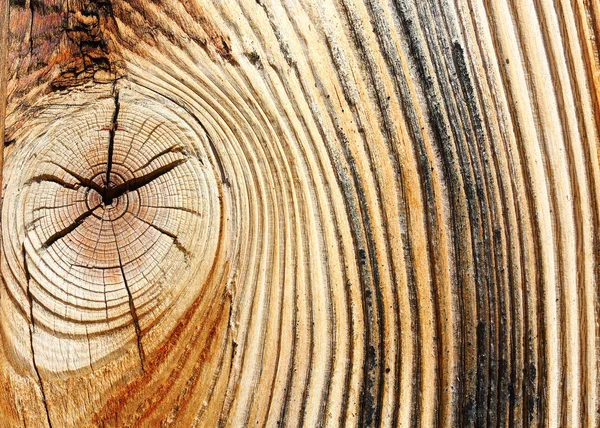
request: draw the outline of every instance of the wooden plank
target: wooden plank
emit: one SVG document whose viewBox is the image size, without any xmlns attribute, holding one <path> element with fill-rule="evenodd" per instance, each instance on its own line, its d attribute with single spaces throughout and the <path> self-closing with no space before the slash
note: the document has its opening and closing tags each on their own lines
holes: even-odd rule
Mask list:
<svg viewBox="0 0 600 428">
<path fill-rule="evenodd" d="M 65 427 L 186 426 L 545 426 L 592 427 L 600 425 L 600 61 L 598 37 L 600 2 L 583 0 L 395 0 L 260 0 L 254 1 L 162 0 L 23 0 L 4 5 L 2 44 L 8 74 L 2 75 L 2 120 L 6 119 L 0 303 L 0 425 Z"/>
</svg>

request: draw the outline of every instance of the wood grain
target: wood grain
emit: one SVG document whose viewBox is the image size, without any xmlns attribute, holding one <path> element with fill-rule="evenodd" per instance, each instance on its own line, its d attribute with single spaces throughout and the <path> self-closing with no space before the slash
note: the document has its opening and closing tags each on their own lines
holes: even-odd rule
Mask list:
<svg viewBox="0 0 600 428">
<path fill-rule="evenodd" d="M 7 81 L 8 61 L 8 38 L 9 16 L 9 7 L 8 2 L 4 2 L 0 9 L 0 93 L 0 141 L 4 142 L 5 139 L 5 126 Z M 2 176 L 3 154 L 4 143 L 0 147 L 0 189 L 2 189 Z"/>
<path fill-rule="evenodd" d="M 10 3 L 8 62 L 1 271 L 0 425 L 36 427 L 369 426 L 507 426 L 592 427 L 600 425 L 600 134 L 600 2 L 585 0 L 268 0 L 216 2 L 201 0 L 19 0 Z"/>
</svg>

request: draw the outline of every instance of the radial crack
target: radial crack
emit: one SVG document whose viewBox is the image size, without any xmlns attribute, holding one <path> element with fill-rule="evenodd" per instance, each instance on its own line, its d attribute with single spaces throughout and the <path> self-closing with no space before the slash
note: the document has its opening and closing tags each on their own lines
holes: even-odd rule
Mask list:
<svg viewBox="0 0 600 428">
<path fill-rule="evenodd" d="M 74 184 L 73 183 L 69 183 L 54 175 L 50 174 L 42 174 L 29 179 L 25 184 L 26 186 L 34 183 L 49 182 L 57 184 L 65 188 L 73 190 L 77 190 L 82 185 L 78 183 Z"/>
<path fill-rule="evenodd" d="M 179 159 L 142 176 L 134 178 L 113 188 L 107 189 L 105 198 L 112 200 L 119 197 L 128 192 L 136 190 L 148 184 L 161 176 L 166 174 L 178 166 L 188 161 L 188 157 L 184 159 Z"/>
<path fill-rule="evenodd" d="M 109 134 L 108 156 L 107 163 L 105 190 L 106 191 L 108 190 L 110 182 L 110 176 L 112 168 L 113 162 L 114 145 L 115 135 L 118 125 L 118 116 L 120 108 L 119 97 L 119 92 L 115 90 L 114 101 L 115 106 L 112 118 Z M 106 197 L 104 192 L 102 192 L 103 196 Z"/>
<path fill-rule="evenodd" d="M 38 212 L 42 210 L 53 210 L 70 207 L 74 205 L 78 202 L 84 202 L 79 200 L 78 201 L 72 202 L 66 203 L 68 204 L 49 206 L 42 206 L 34 208 L 32 211 L 34 213 Z"/>
<path fill-rule="evenodd" d="M 114 227 L 111 221 L 111 227 L 113 231 L 113 235 L 115 239 L 115 249 L 116 247 L 119 262 L 119 266 L 122 276 L 124 284 L 128 297 L 128 301 L 131 314 L 137 339 L 137 345 L 142 371 L 145 371 L 145 355 L 142 342 L 142 334 L 132 294 L 130 290 L 124 270 L 123 265 Z"/>
<path fill-rule="evenodd" d="M 161 151 L 150 159 L 143 165 L 136 169 L 134 172 L 137 172 L 147 167 L 153 162 L 159 158 L 167 154 L 172 153 L 185 153 L 187 149 L 183 146 L 173 146 Z"/>
<path fill-rule="evenodd" d="M 141 218 L 137 217 L 137 219 L 150 226 L 159 232 L 167 236 L 172 239 L 175 246 L 183 253 L 186 260 L 187 261 L 190 255 L 190 251 L 186 248 L 181 243 L 176 235 L 149 222 Z"/>
<path fill-rule="evenodd" d="M 177 210 L 188 213 L 198 216 L 201 216 L 201 213 L 196 210 L 189 208 L 185 207 L 173 206 L 163 206 L 147 205 L 143 205 L 144 207 L 158 209 L 168 209 Z"/>
<path fill-rule="evenodd" d="M 75 219 L 70 225 L 63 229 L 55 233 L 44 242 L 43 248 L 48 248 L 58 240 L 63 238 L 73 231 L 85 221 L 100 205 L 99 204 L 85 212 Z"/>
<path fill-rule="evenodd" d="M 23 243 L 22 248 L 23 264 L 26 280 L 26 293 L 30 309 L 29 313 L 30 317 L 29 334 L 30 344 L 32 356 L 32 363 L 37 379 L 41 391 L 42 401 L 46 414 L 47 421 L 50 428 L 52 428 L 52 424 L 44 386 L 37 364 L 34 350 L 33 335 L 35 324 L 33 313 L 33 297 L 30 288 L 30 284 L 31 276 L 28 267 L 25 246 Z"/>
<path fill-rule="evenodd" d="M 55 162 L 49 162 L 52 164 L 60 168 L 68 174 L 70 175 L 80 182 L 81 185 L 87 188 L 92 189 L 101 194 L 103 192 L 103 188 L 91 180 Z"/>
</svg>

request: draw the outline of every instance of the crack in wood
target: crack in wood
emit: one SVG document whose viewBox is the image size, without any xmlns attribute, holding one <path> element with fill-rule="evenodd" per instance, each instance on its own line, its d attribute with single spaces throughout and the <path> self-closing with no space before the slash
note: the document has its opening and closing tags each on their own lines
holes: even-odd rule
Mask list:
<svg viewBox="0 0 600 428">
<path fill-rule="evenodd" d="M 115 242 L 115 247 L 117 251 L 119 266 L 123 280 L 126 292 L 127 292 L 130 311 L 136 334 L 137 342 L 137 347 L 140 360 L 141 366 L 142 371 L 145 372 L 145 355 L 142 342 L 142 332 L 139 323 L 139 321 L 132 294 L 130 289 L 128 283 L 123 266 L 121 255 L 119 248 L 116 232 L 114 229 L 114 224 L 110 222 Z"/>
<path fill-rule="evenodd" d="M 141 218 L 135 217 L 139 220 L 153 228 L 159 232 L 172 239 L 174 244 L 178 250 L 182 252 L 187 263 L 192 253 L 181 243 L 176 235 L 172 233 Z"/>
<path fill-rule="evenodd" d="M 115 106 L 110 127 L 109 134 L 108 156 L 107 159 L 106 182 L 105 181 L 104 191 L 101 192 L 103 201 L 106 205 L 110 205 L 113 198 L 109 196 L 108 190 L 110 185 L 110 176 L 112 169 L 113 163 L 115 134 L 118 126 L 118 118 L 120 107 L 119 98 L 119 94 L 118 90 L 115 90 L 114 99 L 114 106 Z"/>
<path fill-rule="evenodd" d="M 54 175 L 50 174 L 42 174 L 29 179 L 25 184 L 26 187 L 34 183 L 49 182 L 57 184 L 65 188 L 73 190 L 77 190 L 81 187 L 81 183 L 72 184 L 74 183 L 69 183 Z"/>
<path fill-rule="evenodd" d="M 196 210 L 189 208 L 185 207 L 173 206 L 164 206 L 146 205 L 142 205 L 142 206 L 147 208 L 162 209 L 169 209 L 176 210 L 192 214 L 197 216 L 201 216 L 201 213 Z"/>
<path fill-rule="evenodd" d="M 136 169 L 134 172 L 138 172 L 143 169 L 147 167 L 153 162 L 159 158 L 167 154 L 172 153 L 182 153 L 186 154 L 187 149 L 183 146 L 173 146 L 161 151 L 161 152 L 155 155 L 143 165 Z"/>
<path fill-rule="evenodd" d="M 78 202 L 84 202 L 84 200 L 78 200 L 78 201 L 66 203 L 66 204 L 50 206 L 47 205 L 34 208 L 31 213 L 35 213 L 44 210 L 53 210 L 70 207 L 74 205 Z"/>
<path fill-rule="evenodd" d="M 50 182 L 57 184 L 69 189 L 76 190 L 83 187 L 93 190 L 100 194 L 105 205 L 110 205 L 114 199 L 119 197 L 126 193 L 136 190 L 148 184 L 161 176 L 166 174 L 176 167 L 188 161 L 188 157 L 172 162 L 140 177 L 135 177 L 117 186 L 110 188 L 108 186 L 102 187 L 81 175 L 55 162 L 51 162 L 79 181 L 79 183 L 70 183 L 52 174 L 42 174 L 27 180 L 26 185 L 30 185 L 31 183 Z M 171 147 L 157 155 L 144 166 L 148 166 L 151 162 L 168 153 L 184 153 L 186 148 L 180 147 Z M 107 167 L 107 179 L 110 175 L 110 171 L 112 168 L 112 145 L 109 145 L 109 164 Z M 144 167 L 142 167 L 135 171 L 138 171 Z"/>
<path fill-rule="evenodd" d="M 190 115 L 203 131 L 207 139 L 210 148 L 216 162 L 222 184 L 229 187 L 230 183 L 225 173 L 225 169 L 214 142 L 211 137 L 211 135 L 202 120 L 195 114 L 193 110 L 184 103 L 178 103 L 175 99 L 148 86 L 141 85 L 146 89 L 158 95 L 167 99 L 183 108 L 186 113 Z M 201 163 L 203 162 L 199 159 L 198 159 Z"/>
<path fill-rule="evenodd" d="M 67 173 L 79 181 L 82 186 L 87 188 L 92 189 L 101 194 L 103 193 L 103 188 L 91 180 L 86 178 L 83 176 L 51 160 L 50 163 L 60 168 Z"/>
<path fill-rule="evenodd" d="M 33 339 L 33 335 L 35 327 L 35 320 L 33 314 L 33 297 L 30 288 L 30 284 L 31 276 L 28 267 L 25 246 L 23 243 L 22 248 L 23 264 L 26 281 L 26 292 L 30 310 L 29 313 L 30 318 L 29 331 L 29 337 L 32 356 L 32 364 L 36 375 L 42 398 L 42 402 L 45 410 L 48 426 L 52 428 L 52 424 L 48 405 L 44 386 L 41 375 L 38 368 L 35 355 Z"/>
<path fill-rule="evenodd" d="M 134 191 L 150 183 L 160 177 L 166 174 L 178 166 L 188 161 L 189 157 L 184 159 L 179 159 L 157 169 L 149 173 L 139 177 L 135 177 L 113 188 L 106 189 L 106 194 L 102 197 L 111 200 L 117 198 L 128 192 Z"/>
<path fill-rule="evenodd" d="M 80 226 L 100 205 L 99 204 L 85 212 L 75 219 L 70 225 L 59 231 L 55 233 L 46 240 L 42 245 L 43 248 L 48 248 L 57 241 L 63 238 L 72 232 Z"/>
</svg>

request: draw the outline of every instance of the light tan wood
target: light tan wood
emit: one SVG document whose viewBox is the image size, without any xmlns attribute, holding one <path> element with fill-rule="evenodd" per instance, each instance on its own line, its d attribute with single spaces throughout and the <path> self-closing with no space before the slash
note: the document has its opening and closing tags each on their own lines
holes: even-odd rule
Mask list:
<svg viewBox="0 0 600 428">
<path fill-rule="evenodd" d="M 4 1 L 0 7 L 0 141 L 4 142 L 5 139 L 5 126 L 6 104 L 6 90 L 7 82 L 8 60 L 8 38 L 9 16 L 9 8 L 8 1 Z M 0 189 L 2 189 L 2 175 L 3 155 L 4 143 L 0 147 Z"/>
<path fill-rule="evenodd" d="M 10 5 L 8 61 L 5 147 L 0 304 L 0 426 L 52 427 L 373 426 L 507 426 L 592 427 L 600 425 L 600 160 L 599 156 L 600 94 L 600 3 L 586 0 L 350 0 L 164 1 L 18 0 Z"/>
</svg>

